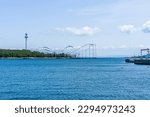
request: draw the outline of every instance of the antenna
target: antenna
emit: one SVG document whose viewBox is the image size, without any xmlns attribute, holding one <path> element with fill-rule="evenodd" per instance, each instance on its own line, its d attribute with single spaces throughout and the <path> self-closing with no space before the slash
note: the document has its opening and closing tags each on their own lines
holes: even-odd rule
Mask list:
<svg viewBox="0 0 150 117">
<path fill-rule="evenodd" d="M 29 34 L 25 33 L 25 50 L 27 50 L 27 43 L 28 35 Z"/>
</svg>

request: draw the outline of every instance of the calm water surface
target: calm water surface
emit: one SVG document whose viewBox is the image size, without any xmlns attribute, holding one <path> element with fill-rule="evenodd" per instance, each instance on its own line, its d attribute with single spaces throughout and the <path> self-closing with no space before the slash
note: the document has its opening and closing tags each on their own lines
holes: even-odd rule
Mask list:
<svg viewBox="0 0 150 117">
<path fill-rule="evenodd" d="M 92 99 L 96 100 L 103 99 L 130 99 L 150 99 L 150 66 L 129 64 L 125 63 L 123 58 L 101 58 L 99 59 L 36 59 L 30 60 L 26 59 L 18 60 L 12 60 L 4 59 L 0 60 L 0 99 L 19 100 L 17 99 L 24 100 L 22 99 L 31 100 L 33 99 L 38 100 L 51 100 L 55 99 L 60 100 L 71 100 L 69 99 L 78 100 L 87 99 L 91 100 Z"/>
</svg>

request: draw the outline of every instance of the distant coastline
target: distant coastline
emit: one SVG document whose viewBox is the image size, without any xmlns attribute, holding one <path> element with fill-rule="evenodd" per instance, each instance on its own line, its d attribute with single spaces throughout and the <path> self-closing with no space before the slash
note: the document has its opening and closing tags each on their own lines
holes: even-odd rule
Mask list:
<svg viewBox="0 0 150 117">
<path fill-rule="evenodd" d="M 52 58 L 50 59 L 63 58 L 73 58 L 73 56 L 69 54 L 61 53 L 47 53 L 35 51 L 27 50 L 22 49 L 24 50 L 16 50 L 4 49 L 0 49 L 0 59 L 34 59 L 38 58 L 37 59 L 41 58 L 43 59 L 47 59 Z"/>
</svg>

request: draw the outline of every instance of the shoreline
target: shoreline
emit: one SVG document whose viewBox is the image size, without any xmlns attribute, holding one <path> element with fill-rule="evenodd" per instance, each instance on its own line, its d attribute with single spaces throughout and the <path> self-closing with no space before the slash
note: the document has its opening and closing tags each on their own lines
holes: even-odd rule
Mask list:
<svg viewBox="0 0 150 117">
<path fill-rule="evenodd" d="M 70 58 L 60 57 L 62 58 L 54 57 L 0 57 L 0 60 L 7 59 L 11 59 L 9 60 L 13 59 L 11 60 L 16 59 L 72 59 L 74 58 Z"/>
<path fill-rule="evenodd" d="M 69 54 L 63 53 L 45 53 L 37 51 L 25 50 L 14 50 L 4 49 L 0 49 L 0 59 L 40 59 L 38 58 L 47 59 L 54 59 L 58 58 L 56 59 L 63 58 L 71 58 L 76 56 L 74 56 Z"/>
<path fill-rule="evenodd" d="M 28 60 L 37 59 L 52 59 L 50 60 L 57 59 L 116 59 L 120 58 L 124 59 L 127 57 L 103 57 L 89 58 L 71 58 L 67 57 L 69 58 L 65 57 L 0 57 L 0 60 L 8 59 L 9 60 L 19 60 L 30 59 Z"/>
</svg>

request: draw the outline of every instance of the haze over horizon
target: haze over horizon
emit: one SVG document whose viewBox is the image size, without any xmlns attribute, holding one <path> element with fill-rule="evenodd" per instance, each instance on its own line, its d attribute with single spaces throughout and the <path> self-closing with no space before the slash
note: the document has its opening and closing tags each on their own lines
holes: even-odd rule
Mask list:
<svg viewBox="0 0 150 117">
<path fill-rule="evenodd" d="M 61 49 L 69 45 L 76 47 L 82 46 L 87 43 L 92 43 L 97 45 L 98 56 L 109 56 L 124 55 L 128 56 L 133 55 L 138 55 L 141 48 L 150 48 L 150 17 L 149 13 L 150 9 L 150 1 L 148 0 L 98 0 L 52 0 L 3 0 L 5 1 L 0 0 L 0 17 L 1 15 L 0 24 L 0 48 L 19 49 L 24 49 L 24 34 L 28 33 L 29 37 L 28 42 L 28 48 L 33 49 L 37 49 L 46 46 L 53 49 Z"/>
</svg>

